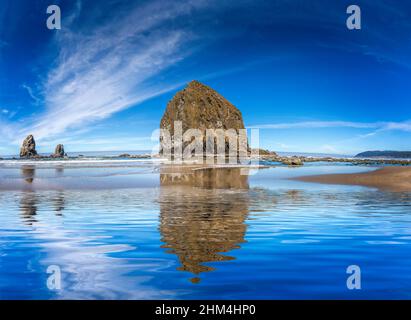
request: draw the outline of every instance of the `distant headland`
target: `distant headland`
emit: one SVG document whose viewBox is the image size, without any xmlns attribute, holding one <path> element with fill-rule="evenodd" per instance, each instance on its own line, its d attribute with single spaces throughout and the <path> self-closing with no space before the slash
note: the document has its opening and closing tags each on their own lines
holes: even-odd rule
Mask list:
<svg viewBox="0 0 411 320">
<path fill-rule="evenodd" d="M 411 159 L 411 151 L 367 151 L 358 154 L 354 157 L 359 158 L 385 158 L 404 159 Z"/>
</svg>

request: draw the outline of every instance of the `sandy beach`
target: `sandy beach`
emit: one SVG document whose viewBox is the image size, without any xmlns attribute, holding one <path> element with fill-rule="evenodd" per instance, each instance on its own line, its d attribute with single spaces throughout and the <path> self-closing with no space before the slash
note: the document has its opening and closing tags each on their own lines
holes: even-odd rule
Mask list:
<svg viewBox="0 0 411 320">
<path fill-rule="evenodd" d="M 322 175 L 306 176 L 295 178 L 297 180 L 308 182 L 324 183 L 329 184 L 357 185 L 377 188 L 383 190 L 399 192 L 406 192 L 411 191 L 411 167 L 384 167 L 371 172 L 348 174 L 332 174 Z"/>
</svg>

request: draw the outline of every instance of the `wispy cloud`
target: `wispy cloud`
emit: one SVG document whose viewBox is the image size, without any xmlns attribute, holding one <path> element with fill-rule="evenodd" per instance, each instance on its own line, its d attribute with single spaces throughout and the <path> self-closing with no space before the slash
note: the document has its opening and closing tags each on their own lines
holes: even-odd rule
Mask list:
<svg viewBox="0 0 411 320">
<path fill-rule="evenodd" d="M 14 138 L 15 140 L 15 135 L 18 130 L 19 129 L 17 125 L 12 123 L 9 121 L 4 121 L 0 116 L 0 137 L 1 141 L 13 141 Z M 4 149 L 3 145 L 2 146 Z"/>
<path fill-rule="evenodd" d="M 92 150 L 101 151 L 120 151 L 143 150 L 151 150 L 152 148 L 157 142 L 153 142 L 150 137 L 143 137 L 145 136 L 138 137 L 122 136 L 108 137 L 106 136 L 82 138 L 77 134 L 77 137 L 59 138 L 51 140 L 47 140 L 47 143 L 51 145 L 63 144 L 72 151 L 88 151 Z"/>
<path fill-rule="evenodd" d="M 60 52 L 56 65 L 49 73 L 43 85 L 44 91 L 46 111 L 23 130 L 22 135 L 33 133 L 39 140 L 59 134 L 70 128 L 77 127 L 108 117 L 114 113 L 135 105 L 153 97 L 173 89 L 181 84 L 162 84 L 151 81 L 154 76 L 184 59 L 190 52 L 184 47 L 194 36 L 183 27 L 166 29 L 165 24 L 176 18 L 182 18 L 207 3 L 202 1 L 167 2 L 153 2 L 143 7 L 136 7 L 120 13 L 112 19 L 90 30 L 74 31 L 67 27 L 58 32 L 55 40 L 57 48 Z M 80 13 L 81 6 L 77 5 L 76 14 Z M 74 21 L 76 17 L 71 15 L 69 20 Z"/>
<path fill-rule="evenodd" d="M 253 125 L 248 128 L 271 129 L 304 129 L 327 128 L 343 128 L 366 129 L 372 129 L 376 130 L 366 135 L 372 135 L 379 131 L 398 130 L 400 131 L 411 132 L 411 120 L 401 122 L 360 122 L 338 121 L 309 121 L 297 122 L 279 123 L 269 124 Z"/>
<path fill-rule="evenodd" d="M 40 104 L 42 100 L 34 94 L 33 89 L 29 86 L 25 84 L 24 85 L 23 83 L 22 88 L 25 89 L 30 97 L 36 105 Z"/>
</svg>

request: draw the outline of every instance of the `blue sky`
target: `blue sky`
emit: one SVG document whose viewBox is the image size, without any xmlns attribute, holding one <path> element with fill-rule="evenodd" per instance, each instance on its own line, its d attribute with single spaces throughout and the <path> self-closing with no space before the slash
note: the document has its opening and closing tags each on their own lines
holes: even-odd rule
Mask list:
<svg viewBox="0 0 411 320">
<path fill-rule="evenodd" d="M 242 111 L 246 126 L 260 128 L 260 146 L 277 151 L 314 152 L 349 154 L 378 149 L 410 150 L 411 132 L 411 59 L 411 5 L 403 1 L 365 1 L 287 0 L 259 1 L 229 0 L 169 1 L 73 0 L 69 1 L 25 0 L 0 0 L 0 155 L 16 154 L 22 140 L 28 134 L 34 133 L 40 152 L 51 152 L 57 143 L 63 143 L 68 151 L 89 151 L 151 149 L 155 142 L 150 139 L 153 130 L 157 128 L 168 101 L 191 80 L 197 79 L 216 89 Z M 362 11 L 362 29 L 351 31 L 346 28 L 346 7 L 354 2 Z M 62 30 L 46 29 L 46 7 L 57 3 L 62 9 Z"/>
</svg>

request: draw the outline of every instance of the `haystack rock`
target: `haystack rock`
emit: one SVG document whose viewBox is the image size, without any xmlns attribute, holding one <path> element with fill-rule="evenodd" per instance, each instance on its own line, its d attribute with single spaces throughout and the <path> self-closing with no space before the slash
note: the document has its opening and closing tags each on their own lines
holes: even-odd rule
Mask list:
<svg viewBox="0 0 411 320">
<path fill-rule="evenodd" d="M 20 157 L 23 158 L 28 158 L 37 156 L 36 145 L 33 135 L 29 135 L 23 142 L 22 146 L 20 150 Z"/>
<path fill-rule="evenodd" d="M 64 157 L 65 155 L 64 145 L 60 144 L 58 144 L 55 149 L 55 151 L 53 155 L 51 156 L 56 157 Z"/>
<path fill-rule="evenodd" d="M 174 121 L 181 121 L 183 133 L 190 129 L 198 129 L 202 131 L 205 137 L 205 129 L 234 129 L 238 132 L 239 129 L 245 129 L 243 119 L 240 110 L 238 109 L 221 95 L 211 88 L 197 81 L 191 81 L 186 88 L 178 92 L 168 104 L 165 112 L 161 120 L 160 128 L 168 130 L 173 138 L 174 130 Z"/>
</svg>

